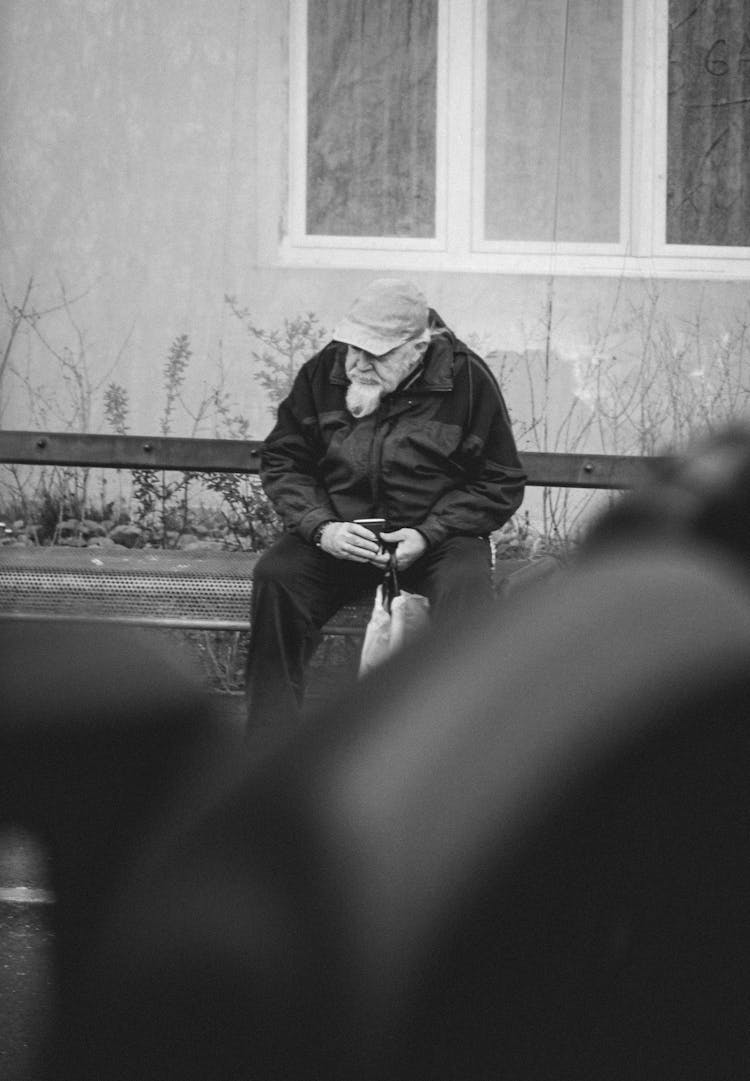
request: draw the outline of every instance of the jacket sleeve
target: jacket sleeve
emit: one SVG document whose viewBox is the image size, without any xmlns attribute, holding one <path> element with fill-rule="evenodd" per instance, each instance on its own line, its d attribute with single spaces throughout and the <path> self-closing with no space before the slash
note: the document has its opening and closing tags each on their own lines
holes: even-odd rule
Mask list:
<svg viewBox="0 0 750 1081">
<path fill-rule="evenodd" d="M 511 518 L 523 501 L 526 476 L 518 455 L 505 402 L 492 374 L 479 359 L 468 356 L 464 373 L 470 416 L 462 444 L 463 482 L 437 499 L 426 518 L 418 527 L 431 547 L 452 535 L 484 536 L 496 530 Z"/>
<path fill-rule="evenodd" d="M 279 407 L 276 424 L 266 439 L 261 450 L 260 476 L 265 492 L 288 530 L 296 533 L 309 541 L 320 524 L 338 517 L 330 502 L 326 491 L 318 479 L 316 465 L 323 453 L 312 385 L 312 375 L 317 358 L 313 358 L 298 373 L 291 392 Z"/>
</svg>

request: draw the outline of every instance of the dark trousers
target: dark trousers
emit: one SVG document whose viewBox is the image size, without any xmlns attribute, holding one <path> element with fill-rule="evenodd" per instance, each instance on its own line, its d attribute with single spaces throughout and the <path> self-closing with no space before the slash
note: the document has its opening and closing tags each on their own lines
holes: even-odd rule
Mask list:
<svg viewBox="0 0 750 1081">
<path fill-rule="evenodd" d="M 255 568 L 251 612 L 252 626 L 246 672 L 248 719 L 251 727 L 272 724 L 287 726 L 297 723 L 303 706 L 306 668 L 321 638 L 320 629 L 343 605 L 369 593 L 374 598 L 375 589 L 384 575 L 381 567 L 336 559 L 295 535 L 286 533 L 275 545 L 261 556 Z M 448 619 L 457 627 L 487 608 L 492 601 L 492 589 L 489 546 L 486 538 L 452 537 L 429 551 L 398 576 L 403 589 L 426 596 L 430 601 L 432 626 L 438 626 Z"/>
</svg>

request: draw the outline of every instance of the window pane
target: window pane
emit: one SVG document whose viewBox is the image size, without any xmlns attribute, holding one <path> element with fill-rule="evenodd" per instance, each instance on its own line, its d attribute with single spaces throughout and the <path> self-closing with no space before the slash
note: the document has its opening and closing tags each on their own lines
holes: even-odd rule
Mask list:
<svg viewBox="0 0 750 1081">
<path fill-rule="evenodd" d="M 489 240 L 615 242 L 619 241 L 620 203 L 622 40 L 622 0 L 492 0 L 488 2 L 488 22 L 485 232 Z"/>
<path fill-rule="evenodd" d="M 724 245 L 750 245 L 750 2 L 746 0 L 670 0 L 667 221 L 667 243 L 681 244 Z"/>
<path fill-rule="evenodd" d="M 437 0 L 308 0 L 308 113 L 307 230 L 309 234 L 430 237 L 435 233 L 435 168 L 437 39 Z"/>
</svg>

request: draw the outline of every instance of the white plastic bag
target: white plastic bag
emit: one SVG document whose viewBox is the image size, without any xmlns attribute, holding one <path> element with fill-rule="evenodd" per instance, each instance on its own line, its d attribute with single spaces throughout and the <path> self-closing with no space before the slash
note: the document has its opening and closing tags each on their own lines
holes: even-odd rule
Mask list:
<svg viewBox="0 0 750 1081">
<path fill-rule="evenodd" d="M 386 660 L 425 629 L 429 621 L 429 600 L 423 596 L 399 590 L 394 571 L 388 570 L 383 584 L 377 587 L 373 610 L 366 629 L 360 660 L 359 675 L 363 676 Z"/>
</svg>

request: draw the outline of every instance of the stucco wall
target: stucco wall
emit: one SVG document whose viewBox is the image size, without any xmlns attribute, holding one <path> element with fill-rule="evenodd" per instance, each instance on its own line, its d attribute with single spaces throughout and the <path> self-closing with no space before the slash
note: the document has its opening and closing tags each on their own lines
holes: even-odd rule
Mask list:
<svg viewBox="0 0 750 1081">
<path fill-rule="evenodd" d="M 310 311 L 328 328 L 373 272 L 279 266 L 276 252 L 285 228 L 287 128 L 286 3 L 183 0 L 179 9 L 143 0 L 5 0 L 0 18 L 2 242 L 0 276 L 4 297 L 2 345 L 10 344 L 0 386 L 2 426 L 107 430 L 105 392 L 113 383 L 127 392 L 127 428 L 132 432 L 157 432 L 165 414 L 164 367 L 172 341 L 187 334 L 191 353 L 170 422 L 173 434 L 214 434 L 220 421 L 210 396 L 218 390 L 233 414 L 247 419 L 249 435 L 262 438 L 272 419 L 259 377 L 264 349 L 224 300 L 229 293 L 261 330 L 281 330 L 285 320 Z M 740 330 L 750 317 L 747 282 L 652 280 L 430 272 L 410 273 L 457 333 L 490 354 L 506 386 L 522 445 L 567 449 L 573 429 L 564 425 L 575 393 L 591 398 L 591 358 L 621 370 L 687 351 L 696 371 L 727 345 L 745 361 L 748 345 Z M 592 424 L 575 449 L 598 449 L 602 432 Z M 25 312 L 12 340 L 14 306 L 20 306 L 32 281 Z"/>
</svg>

